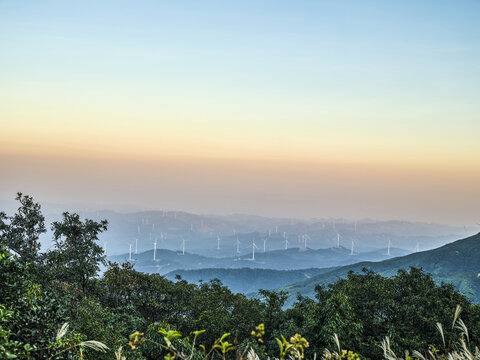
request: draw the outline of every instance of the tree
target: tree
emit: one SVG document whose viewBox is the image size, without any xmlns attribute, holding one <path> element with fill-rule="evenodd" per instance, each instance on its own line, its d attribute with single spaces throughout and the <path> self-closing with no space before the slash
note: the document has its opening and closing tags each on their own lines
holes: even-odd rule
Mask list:
<svg viewBox="0 0 480 360">
<path fill-rule="evenodd" d="M 0 318 L 0 325 L 3 329 L 0 334 L 0 358 L 4 359 L 1 348 L 7 343 L 8 347 L 16 344 L 30 344 L 35 350 L 36 358 L 48 358 L 50 353 L 49 345 L 54 338 L 59 325 L 65 322 L 67 318 L 66 308 L 68 304 L 67 299 L 60 297 L 58 293 L 47 292 L 36 281 L 38 266 L 32 267 L 30 263 L 22 263 L 16 256 L 12 256 L 6 247 L 4 241 L 0 239 L 0 304 L 5 306 L 6 312 L 3 319 Z M 8 338 L 15 342 L 12 345 Z M 23 350 L 28 349 L 22 345 Z M 19 356 L 23 359 L 28 357 Z"/>
<path fill-rule="evenodd" d="M 18 192 L 15 200 L 20 201 L 20 206 L 17 211 L 18 212 L 9 218 L 4 212 L 0 212 L 0 237 L 5 238 L 7 246 L 18 254 L 22 263 L 31 262 L 36 262 L 38 259 L 38 253 L 40 249 L 40 245 L 39 238 L 41 234 L 46 232 L 45 223 L 45 219 L 41 212 L 41 207 L 39 203 L 35 203 L 32 197 Z"/>
<path fill-rule="evenodd" d="M 98 222 L 88 219 L 81 221 L 80 216 L 74 213 L 63 212 L 63 221 L 52 223 L 52 230 L 54 234 L 55 249 L 49 255 L 50 263 L 55 265 L 56 277 L 65 281 L 77 284 L 82 292 L 83 296 L 86 296 L 90 280 L 98 274 L 100 264 L 106 265 L 104 252 L 101 246 L 97 244 L 99 234 L 107 229 L 108 222 L 105 220 Z"/>
</svg>

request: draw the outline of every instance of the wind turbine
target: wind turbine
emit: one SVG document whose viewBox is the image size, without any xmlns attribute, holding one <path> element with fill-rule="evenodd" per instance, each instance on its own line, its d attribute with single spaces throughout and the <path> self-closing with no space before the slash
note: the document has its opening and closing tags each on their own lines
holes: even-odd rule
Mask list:
<svg viewBox="0 0 480 360">
<path fill-rule="evenodd" d="M 391 244 L 391 241 L 389 238 L 388 243 L 387 252 L 387 256 L 388 256 L 392 255 L 390 253 Z"/>
<path fill-rule="evenodd" d="M 263 251 L 265 254 L 266 250 L 266 244 L 267 238 L 264 238 L 264 239 L 263 243 L 264 241 Z"/>
<path fill-rule="evenodd" d="M 136 238 L 135 241 L 135 253 L 137 256 L 138 252 L 138 238 Z"/>
<path fill-rule="evenodd" d="M 237 235 L 236 248 L 236 253 L 239 254 L 240 254 L 240 242 L 238 237 Z"/>
<path fill-rule="evenodd" d="M 335 247 L 340 248 L 340 235 L 338 231 L 337 234 L 337 246 Z"/>
<path fill-rule="evenodd" d="M 288 250 L 288 244 L 289 244 L 288 240 L 288 236 L 284 236 L 285 240 L 285 250 Z"/>
<path fill-rule="evenodd" d="M 304 245 L 305 249 L 307 249 L 307 240 L 312 240 L 309 235 L 305 234 L 303 235 Z"/>
<path fill-rule="evenodd" d="M 255 248 L 258 248 L 255 243 L 255 241 L 253 238 L 252 243 L 252 258 L 248 260 L 254 261 L 255 259 Z"/>
<path fill-rule="evenodd" d="M 217 235 L 217 246 L 216 250 L 220 250 L 221 249 L 220 246 L 220 238 L 218 234 Z"/>
<path fill-rule="evenodd" d="M 132 261 L 132 244 L 129 244 L 129 261 Z"/>
<path fill-rule="evenodd" d="M 350 255 L 352 255 L 353 257 L 354 253 L 354 239 L 352 238 L 351 246 L 351 250 Z"/>
<path fill-rule="evenodd" d="M 415 252 L 419 252 L 420 251 L 419 247 L 419 243 L 417 240 L 416 245 Z"/>
</svg>

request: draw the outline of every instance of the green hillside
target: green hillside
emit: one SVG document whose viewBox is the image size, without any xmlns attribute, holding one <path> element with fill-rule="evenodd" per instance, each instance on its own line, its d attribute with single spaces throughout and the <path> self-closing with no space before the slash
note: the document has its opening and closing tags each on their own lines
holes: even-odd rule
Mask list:
<svg viewBox="0 0 480 360">
<path fill-rule="evenodd" d="M 313 296 L 317 285 L 325 286 L 347 276 L 348 271 L 361 272 L 363 268 L 376 272 L 384 276 L 392 276 L 400 269 L 407 269 L 411 267 L 423 268 L 426 272 L 431 273 L 436 282 L 452 283 L 456 289 L 463 293 L 475 302 L 480 302 L 480 233 L 473 236 L 453 242 L 436 249 L 416 253 L 379 262 L 361 262 L 339 268 L 282 288 L 290 293 L 292 298 L 299 293 L 305 296 Z"/>
</svg>

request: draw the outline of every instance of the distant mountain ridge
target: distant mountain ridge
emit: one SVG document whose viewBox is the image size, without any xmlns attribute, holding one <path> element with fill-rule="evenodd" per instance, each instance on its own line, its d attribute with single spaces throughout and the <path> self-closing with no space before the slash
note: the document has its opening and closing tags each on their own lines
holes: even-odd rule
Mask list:
<svg viewBox="0 0 480 360">
<path fill-rule="evenodd" d="M 95 220 L 108 219 L 108 231 L 100 235 L 100 244 L 106 243 L 108 255 L 117 255 L 127 252 L 130 246 L 138 239 L 138 250 L 142 252 L 153 249 L 153 243 L 157 241 L 157 247 L 172 250 L 180 250 L 182 239 L 186 240 L 186 251 L 209 257 L 230 257 L 236 255 L 238 239 L 241 254 L 248 254 L 253 240 L 263 249 L 263 240 L 267 238 L 267 251 L 284 249 L 287 239 L 290 247 L 305 247 L 301 237 L 309 235 L 308 248 L 328 248 L 336 245 L 338 235 L 343 246 L 349 248 L 353 239 L 355 243 L 355 249 L 362 252 L 385 247 L 390 239 L 391 245 L 413 251 L 418 243 L 422 250 L 434 248 L 459 238 L 466 230 L 462 227 L 418 222 L 396 221 L 377 221 L 373 219 L 365 219 L 356 221 L 338 218 L 299 219 L 273 218 L 251 215 L 208 215 L 194 214 L 181 211 L 142 211 L 125 213 L 108 210 L 83 209 L 79 213 L 81 217 Z M 47 224 L 60 219 L 60 210 L 58 206 L 44 208 Z M 48 232 L 42 239 L 43 246 L 47 248 L 51 245 L 52 233 Z M 217 240 L 220 236 L 220 249 L 217 249 Z M 70 212 L 77 210 L 67 207 Z"/>
<path fill-rule="evenodd" d="M 136 270 L 145 272 L 165 274 L 177 270 L 196 270 L 209 268 L 224 269 L 233 269 L 250 268 L 276 270 L 293 270 L 317 268 L 318 269 L 336 267 L 360 261 L 376 261 L 395 256 L 400 256 L 410 253 L 404 249 L 390 248 L 390 255 L 387 255 L 387 249 L 381 249 L 374 251 L 350 255 L 351 251 L 341 246 L 337 248 L 315 249 L 292 248 L 285 250 L 278 250 L 255 253 L 255 260 L 251 260 L 252 254 L 235 257 L 222 257 L 216 258 L 203 256 L 186 252 L 183 256 L 181 252 L 162 249 L 158 249 L 156 253 L 156 261 L 153 260 L 153 249 L 133 256 Z M 120 262 L 128 261 L 129 254 L 108 257 L 112 261 Z M 200 279 L 206 281 L 212 278 Z M 220 276 L 220 280 L 226 280 Z"/>
</svg>

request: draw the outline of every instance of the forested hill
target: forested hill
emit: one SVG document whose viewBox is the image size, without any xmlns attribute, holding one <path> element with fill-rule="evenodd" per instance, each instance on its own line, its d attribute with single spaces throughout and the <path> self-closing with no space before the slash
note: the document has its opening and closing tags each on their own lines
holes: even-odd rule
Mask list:
<svg viewBox="0 0 480 360">
<path fill-rule="evenodd" d="M 400 269 L 407 269 L 411 267 L 423 268 L 425 272 L 431 273 L 435 281 L 454 284 L 455 288 L 476 302 L 480 302 L 480 233 L 473 236 L 447 244 L 439 248 L 379 262 L 362 262 L 352 265 L 344 266 L 283 288 L 289 292 L 292 298 L 298 293 L 307 296 L 314 296 L 316 285 L 327 285 L 335 282 L 341 278 L 345 278 L 349 271 L 361 272 L 363 268 L 376 272 L 384 276 L 392 276 Z"/>
<path fill-rule="evenodd" d="M 323 268 L 321 269 L 315 268 L 300 270 L 276 270 L 252 268 L 230 269 L 223 269 L 207 268 L 209 269 L 189 270 L 176 270 L 164 275 L 168 280 L 175 280 L 177 275 L 180 275 L 182 280 L 197 284 L 201 281 L 205 282 L 214 279 L 218 279 L 233 292 L 238 293 L 251 293 L 256 292 L 261 289 L 269 290 L 273 289 L 307 279 L 319 274 L 331 271 L 334 268 Z"/>
</svg>

